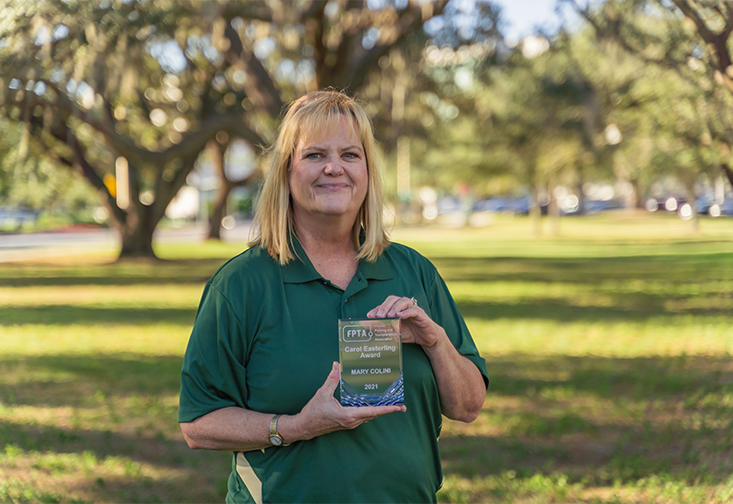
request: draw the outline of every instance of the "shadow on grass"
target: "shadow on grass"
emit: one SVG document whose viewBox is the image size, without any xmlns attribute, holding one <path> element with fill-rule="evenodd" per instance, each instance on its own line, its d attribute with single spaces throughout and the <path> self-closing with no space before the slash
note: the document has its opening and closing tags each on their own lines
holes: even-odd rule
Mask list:
<svg viewBox="0 0 733 504">
<path fill-rule="evenodd" d="M 445 279 L 450 281 L 525 282 L 551 283 L 556 282 L 595 285 L 601 281 L 617 281 L 621 278 L 640 280 L 658 280 L 662 279 L 671 283 L 678 282 L 689 283 L 691 279 L 698 280 L 733 280 L 733 254 L 716 253 L 691 255 L 679 254 L 615 257 L 569 258 L 503 257 L 468 258 L 464 257 L 437 257 L 432 259 Z"/>
<path fill-rule="evenodd" d="M 725 399 L 733 394 L 733 361 L 728 357 L 697 356 L 625 358 L 512 355 L 486 359 L 492 380 L 486 404 L 476 424 L 448 424 L 440 441 L 445 475 L 469 478 L 505 478 L 528 479 L 537 474 L 562 474 L 569 483 L 582 482 L 585 487 L 609 487 L 618 482 L 634 484 L 644 478 L 659 477 L 691 484 L 703 478 L 707 485 L 727 481 L 733 468 L 733 403 Z M 137 463 L 172 469 L 199 483 L 209 485 L 208 495 L 198 500 L 221 499 L 230 460 L 226 453 L 192 452 L 178 436 L 175 408 L 169 399 L 178 393 L 181 357 L 125 354 L 112 356 L 8 356 L 0 362 L 0 401 L 5 419 L 0 421 L 0 446 L 12 445 L 23 453 L 80 454 L 91 451 L 100 461 L 109 456 L 124 457 Z M 39 422 L 14 420 L 12 410 L 31 406 L 39 410 Z M 146 480 L 150 492 L 164 501 L 169 482 Z M 125 501 L 135 501 L 133 477 L 121 481 Z M 695 424 L 680 420 L 668 421 L 664 416 L 675 413 L 681 418 L 705 413 Z M 54 407 L 69 416 L 66 420 L 45 425 Z M 43 454 L 31 456 L 34 465 L 44 467 Z M 709 465 L 711 455 L 723 461 Z M 486 424 L 495 429 L 491 435 L 485 433 Z"/>
<path fill-rule="evenodd" d="M 524 354 L 514 354 L 507 356 L 486 358 L 491 380 L 488 396 L 546 397 L 551 399 L 574 398 L 581 394 L 590 394 L 602 399 L 621 400 L 662 400 L 683 394 L 689 399 L 707 390 L 727 390 L 733 393 L 733 362 L 730 355 L 718 356 L 670 356 L 627 358 L 617 358 L 594 356 L 540 356 Z M 720 404 L 725 409 L 733 415 L 733 404 Z"/>
<path fill-rule="evenodd" d="M 186 259 L 165 261 L 158 263 L 119 263 L 79 266 L 66 266 L 27 264 L 0 264 L 0 287 L 68 286 L 81 285 L 104 285 L 117 286 L 157 284 L 163 283 L 176 284 L 204 284 L 227 259 Z"/>
<path fill-rule="evenodd" d="M 733 393 L 733 360 L 728 356 L 690 356 L 623 358 L 591 356 L 560 356 L 540 357 L 533 355 L 513 354 L 509 356 L 486 358 L 491 380 L 488 396 L 512 396 L 556 399 L 566 397 L 570 400 L 584 394 L 610 400 L 663 400 L 683 394 L 690 400 L 707 391 L 724 390 Z M 105 397 L 136 395 L 154 396 L 178 394 L 182 357 L 132 354 L 114 355 L 45 355 L 28 357 L 7 355 L 0 362 L 0 400 L 5 404 L 47 406 L 95 407 L 97 399 L 89 396 L 99 392 Z M 733 404 L 728 400 L 717 405 L 733 417 Z"/>
<path fill-rule="evenodd" d="M 0 326 L 6 326 L 30 324 L 55 325 L 127 325 L 178 324 L 192 327 L 197 308 L 186 309 L 174 308 L 87 307 L 64 305 L 51 305 L 42 307 L 10 306 L 0 308 Z"/>
<path fill-rule="evenodd" d="M 458 306 L 465 319 L 500 320 L 544 320 L 560 322 L 642 322 L 652 316 L 683 316 L 722 317 L 730 316 L 728 305 L 704 307 L 689 306 L 687 298 L 681 297 L 678 304 L 673 302 L 677 299 L 662 293 L 657 295 L 637 293 L 614 295 L 604 292 L 604 296 L 615 299 L 609 306 L 581 306 L 572 304 L 573 296 L 568 295 L 568 300 L 538 296 L 520 299 L 515 302 L 458 300 Z M 192 326 L 197 308 L 179 308 L 58 305 L 30 306 L 14 306 L 10 303 L 0 307 L 0 327 L 29 324 L 54 325 L 122 325 L 177 324 Z"/>
<path fill-rule="evenodd" d="M 668 309 L 664 303 L 670 299 L 664 296 L 635 295 L 624 297 L 623 301 L 610 306 L 577 306 L 552 298 L 534 297 L 530 300 L 524 299 L 517 303 L 458 301 L 459 309 L 464 318 L 475 318 L 487 320 L 509 319 L 530 320 L 547 320 L 561 322 L 576 322 L 580 321 L 595 322 L 631 321 L 640 322 L 652 316 L 681 316 L 690 315 L 711 317 L 722 316 L 730 316 L 731 310 L 723 307 L 695 308 L 682 308 Z"/>
<path fill-rule="evenodd" d="M 647 433 L 641 425 L 623 428 L 598 425 L 598 429 L 604 433 L 606 439 L 601 441 L 588 437 L 572 442 L 537 436 L 515 436 L 509 435 L 497 437 L 484 436 L 444 437 L 440 439 L 441 457 L 445 476 L 455 475 L 464 478 L 506 477 L 511 472 L 510 478 L 527 479 L 537 474 L 561 474 L 567 478 L 567 483 L 582 483 L 587 487 L 612 487 L 617 483 L 633 485 L 646 478 L 674 481 L 686 486 L 697 484 L 714 485 L 726 483 L 730 480 L 731 463 L 710 467 L 700 463 L 700 446 L 693 441 L 688 429 L 680 425 L 675 428 L 666 427 L 658 437 L 671 440 L 662 446 L 655 436 Z M 707 434 L 712 438 L 724 438 L 727 434 L 727 428 L 717 428 Z M 730 460 L 733 450 L 729 444 L 721 450 L 720 458 Z"/>
<path fill-rule="evenodd" d="M 204 450 L 193 452 L 183 440 L 182 435 L 175 441 L 160 434 L 143 434 L 106 429 L 96 430 L 42 426 L 0 420 L 0 444 L 6 447 L 4 466 L 6 475 L 21 463 L 18 458 L 28 455 L 34 472 L 48 472 L 49 484 L 60 473 L 79 474 L 79 483 L 94 491 L 97 498 L 109 502 L 223 502 L 226 494 L 226 479 L 231 469 L 231 452 L 220 452 Z M 141 465 L 164 470 L 162 477 L 141 476 Z M 183 495 L 180 489 L 181 485 L 189 489 Z M 104 477 L 99 476 L 100 472 L 106 473 Z"/>
<path fill-rule="evenodd" d="M 527 478 L 538 473 L 567 475 L 569 483 L 582 481 L 589 485 L 610 486 L 616 481 L 627 483 L 651 476 L 687 484 L 718 484 L 728 481 L 733 470 L 733 403 L 729 399 L 733 393 L 733 362 L 729 356 L 693 356 L 633 358 L 577 357 L 515 354 L 499 358 L 486 358 L 492 385 L 476 429 L 491 429 L 492 435 L 475 434 L 470 426 L 455 423 L 440 440 L 445 472 L 467 478 L 503 476 L 509 470 L 515 478 Z"/>
<path fill-rule="evenodd" d="M 528 257 L 488 257 L 476 258 L 437 256 L 431 258 L 447 281 L 525 282 L 558 282 L 593 285 L 606 280 L 618 281 L 620 277 L 639 280 L 664 280 L 671 283 L 680 282 L 689 283 L 691 278 L 697 280 L 733 280 L 733 254 L 718 253 L 679 254 L 625 256 L 621 257 L 542 258 Z M 60 266 L 16 263 L 0 265 L 0 287 L 94 285 L 133 285 L 155 283 L 204 283 L 229 258 L 169 260 L 158 263 L 119 263 L 79 266 Z"/>
<path fill-rule="evenodd" d="M 95 430 L 76 428 L 63 428 L 52 426 L 43 426 L 7 421 L 0 421 L 0 437 L 5 445 L 11 444 L 26 452 L 79 453 L 91 451 L 100 459 L 110 456 L 123 456 L 139 462 L 144 462 L 167 467 L 174 466 L 182 462 L 181 458 L 192 453 L 181 435 L 179 440 L 173 441 L 162 436 L 115 432 L 109 429 Z"/>
<path fill-rule="evenodd" d="M 104 404 L 106 398 L 131 396 L 154 397 L 175 395 L 179 392 L 182 357 L 174 356 L 155 356 L 135 354 L 117 354 L 113 357 L 102 355 L 57 355 L 25 357 L 5 356 L 0 362 L 0 401 L 4 404 L 44 407 L 57 407 L 66 406 L 86 408 L 94 408 Z"/>
<path fill-rule="evenodd" d="M 708 317 L 730 316 L 730 310 L 725 307 L 693 308 L 680 308 L 668 309 L 664 303 L 670 299 L 664 296 L 635 295 L 625 297 L 623 301 L 610 306 L 576 306 L 555 298 L 534 297 L 514 303 L 460 300 L 457 305 L 465 319 L 498 320 L 502 319 L 531 320 L 544 320 L 560 322 L 642 322 L 652 316 L 685 316 L 690 315 Z M 154 324 L 177 324 L 192 327 L 197 307 L 185 308 L 80 306 L 76 305 L 15 306 L 7 304 L 0 308 L 0 327 L 29 324 L 52 325 L 125 325 L 139 326 Z"/>
<path fill-rule="evenodd" d="M 177 396 L 182 358 L 175 356 L 154 356 L 124 353 L 114 357 L 68 355 L 46 356 L 6 356 L 0 362 L 0 448 L 0 459 L 6 475 L 21 471 L 47 472 L 50 483 L 61 473 L 80 475 L 79 481 L 94 491 L 95 499 L 110 502 L 222 502 L 226 493 L 226 479 L 231 467 L 231 454 L 227 452 L 201 451 L 193 452 L 184 442 L 177 425 L 177 410 L 171 398 Z M 164 469 L 162 477 L 141 477 L 137 464 L 152 467 L 156 473 Z M 13 410 L 35 408 L 34 419 L 16 420 Z M 179 485 L 194 485 L 183 497 Z M 117 459 L 103 464 L 110 456 Z"/>
</svg>

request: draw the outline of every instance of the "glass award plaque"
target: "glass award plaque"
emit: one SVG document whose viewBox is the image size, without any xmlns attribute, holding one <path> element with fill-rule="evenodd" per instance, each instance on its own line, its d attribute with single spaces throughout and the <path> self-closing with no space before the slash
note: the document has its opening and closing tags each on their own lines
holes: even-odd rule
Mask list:
<svg viewBox="0 0 733 504">
<path fill-rule="evenodd" d="M 400 320 L 395 318 L 386 319 L 347 319 L 339 320 L 339 341 L 341 376 L 340 383 L 341 405 L 348 406 L 404 405 L 404 391 L 402 365 L 402 353 L 400 327 Z"/>
</svg>

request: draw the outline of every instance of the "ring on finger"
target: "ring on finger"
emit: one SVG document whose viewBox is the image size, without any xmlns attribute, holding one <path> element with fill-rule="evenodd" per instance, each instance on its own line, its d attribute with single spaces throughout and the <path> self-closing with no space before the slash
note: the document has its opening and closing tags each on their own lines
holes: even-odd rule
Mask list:
<svg viewBox="0 0 733 504">
<path fill-rule="evenodd" d="M 410 300 L 412 303 L 413 307 L 417 307 L 418 305 L 417 301 L 415 297 L 411 297 Z"/>
</svg>

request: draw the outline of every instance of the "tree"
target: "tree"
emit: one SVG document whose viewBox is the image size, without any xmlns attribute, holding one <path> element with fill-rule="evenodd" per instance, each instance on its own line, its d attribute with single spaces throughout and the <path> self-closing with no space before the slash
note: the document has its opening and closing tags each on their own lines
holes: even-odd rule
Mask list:
<svg viewBox="0 0 733 504">
<path fill-rule="evenodd" d="M 362 2 L 316 0 L 291 4 L 278 1 L 233 3 L 160 0 L 155 2 L 108 0 L 97 2 L 51 0 L 38 4 L 19 0 L 4 2 L 1 13 L 4 22 L 0 30 L 0 62 L 2 66 L 0 112 L 6 119 L 23 124 L 33 143 L 33 150 L 43 152 L 60 164 L 79 171 L 101 194 L 121 237 L 121 257 L 153 257 L 152 236 L 170 201 L 184 184 L 200 153 L 219 132 L 245 140 L 258 150 L 271 141 L 284 103 L 308 90 L 329 86 L 357 91 L 393 48 L 406 44 L 428 20 L 439 17 L 448 0 L 410 2 L 401 0 Z M 104 182 L 117 174 L 112 191 Z"/>
<path fill-rule="evenodd" d="M 712 144 L 707 139 L 714 139 L 723 152 L 730 153 L 733 137 L 732 121 L 730 115 L 730 98 L 733 94 L 733 70 L 730 44 L 733 31 L 733 3 L 721 0 L 706 1 L 686 0 L 673 0 L 669 2 L 662 0 L 607 0 L 597 8 L 589 4 L 581 5 L 577 0 L 562 0 L 574 7 L 588 22 L 601 40 L 614 41 L 627 51 L 647 63 L 676 72 L 678 76 L 698 89 L 698 93 L 705 98 L 698 103 L 706 110 L 700 119 L 704 124 L 696 142 L 700 148 L 707 148 Z M 719 162 L 719 166 L 733 187 L 733 172 L 724 156 Z M 725 90 L 728 96 L 724 97 L 716 89 Z"/>
<path fill-rule="evenodd" d="M 673 2 L 694 26 L 697 33 L 703 42 L 710 61 L 709 65 L 714 76 L 714 81 L 724 88 L 733 97 L 733 58 L 731 54 L 730 44 L 733 33 L 733 4 L 724 1 L 704 2 L 689 0 L 673 0 Z M 711 126 L 711 130 L 717 133 L 716 137 L 726 145 L 728 153 L 733 142 L 733 130 L 729 117 L 719 117 L 720 121 L 726 123 L 721 130 Z M 733 170 L 728 162 L 723 161 L 719 165 L 733 188 Z"/>
<path fill-rule="evenodd" d="M 471 59 L 468 64 L 436 66 L 432 71 L 433 78 L 441 84 L 439 93 L 425 97 L 453 121 L 444 127 L 445 121 L 439 121 L 431 141 L 441 146 L 424 159 L 424 163 L 434 171 L 438 180 L 441 176 L 456 179 L 455 172 L 445 171 L 445 166 L 456 165 L 461 168 L 461 179 L 471 181 L 478 194 L 529 191 L 534 203 L 531 207 L 536 234 L 541 232 L 540 201 L 556 192 L 554 188 L 560 185 L 582 186 L 582 170 L 601 157 L 601 146 L 595 147 L 599 116 L 596 92 L 570 55 L 570 45 L 564 40 L 534 37 L 513 49 L 503 48 L 496 52 L 504 55 L 504 61 L 498 65 L 490 59 L 477 62 Z M 551 197 L 549 206 L 553 219 L 553 227 L 557 230 L 559 211 L 558 201 Z M 448 98 L 458 105 L 449 105 Z M 579 192 L 579 203 L 583 195 Z"/>
<path fill-rule="evenodd" d="M 212 24 L 211 16 L 198 19 L 188 4 L 161 2 L 153 4 L 66 2 L 58 1 L 35 6 L 28 2 L 13 2 L 5 5 L 3 13 L 8 22 L 2 37 L 3 87 L 7 89 L 1 106 L 7 118 L 24 123 L 34 146 L 63 165 L 77 169 L 101 194 L 121 237 L 121 257 L 154 257 L 152 246 L 153 233 L 168 204 L 185 181 L 205 143 L 221 129 L 258 143 L 262 138 L 243 123 L 241 112 L 214 88 L 215 65 L 184 58 L 176 40 Z M 110 189 L 104 181 L 117 174 L 117 184 Z"/>
</svg>

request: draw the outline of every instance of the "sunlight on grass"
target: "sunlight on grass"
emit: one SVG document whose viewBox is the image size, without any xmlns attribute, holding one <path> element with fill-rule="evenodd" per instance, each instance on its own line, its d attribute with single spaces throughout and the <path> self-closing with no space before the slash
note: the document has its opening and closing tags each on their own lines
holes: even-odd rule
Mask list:
<svg viewBox="0 0 733 504">
<path fill-rule="evenodd" d="M 468 317 L 467 323 L 483 355 L 504 355 L 517 352 L 534 353 L 540 348 L 543 354 L 626 356 L 703 354 L 708 355 L 733 354 L 733 334 L 730 317 L 717 315 L 712 317 L 652 317 L 635 322 L 623 321 L 604 321 L 603 325 L 592 321 L 566 322 L 548 319 L 535 320 L 532 316 L 528 320 L 504 319 L 489 321 Z"/>
<path fill-rule="evenodd" d="M 157 284 L 117 286 L 114 298 L 109 298 L 109 286 L 99 285 L 80 285 L 36 287 L 0 287 L 0 308 L 5 309 L 13 309 L 18 307 L 49 306 L 59 305 L 66 306 L 108 307 L 183 308 L 196 308 L 203 289 L 203 285 L 188 285 L 184 286 L 173 284 Z"/>
<path fill-rule="evenodd" d="M 127 352 L 158 356 L 170 355 L 181 356 L 188 340 L 195 313 L 193 310 L 179 324 L 151 323 L 143 325 L 105 324 L 83 325 L 47 325 L 27 324 L 0 328 L 3 336 L 0 340 L 0 355 L 88 355 Z"/>
</svg>

